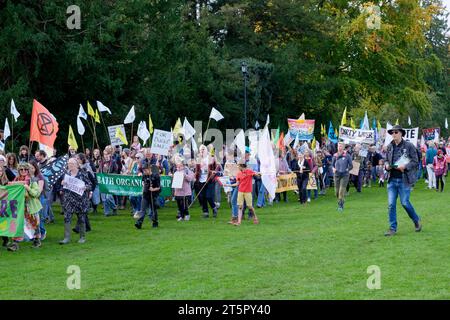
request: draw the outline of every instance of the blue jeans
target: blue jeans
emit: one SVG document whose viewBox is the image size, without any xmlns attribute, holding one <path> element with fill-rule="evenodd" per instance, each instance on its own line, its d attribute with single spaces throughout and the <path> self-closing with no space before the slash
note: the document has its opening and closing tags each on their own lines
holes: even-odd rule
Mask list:
<svg viewBox="0 0 450 320">
<path fill-rule="evenodd" d="M 45 219 L 48 218 L 48 205 L 47 200 L 44 195 L 41 194 L 40 199 L 40 203 L 41 201 L 42 208 L 39 212 L 40 219 L 39 226 L 41 236 L 42 236 L 46 233 L 45 224 Z"/>
<path fill-rule="evenodd" d="M 374 165 L 371 169 L 371 175 L 373 184 L 374 183 L 376 183 L 377 177 L 376 165 L 375 167 Z"/>
<path fill-rule="evenodd" d="M 422 175 L 423 167 L 422 169 L 422 165 L 423 164 L 419 163 L 418 168 L 418 172 L 417 176 L 419 180 L 421 179 Z"/>
<path fill-rule="evenodd" d="M 139 212 L 141 210 L 141 206 L 142 196 L 130 196 L 130 203 L 133 210 L 133 212 Z"/>
<path fill-rule="evenodd" d="M 232 216 L 236 218 L 238 217 L 238 206 L 237 201 L 238 191 L 238 187 L 233 187 L 233 189 L 231 193 L 231 202 L 232 212 Z"/>
<path fill-rule="evenodd" d="M 317 199 L 318 195 L 318 190 L 316 189 L 314 189 L 314 199 Z M 311 189 L 309 190 L 307 190 L 307 196 L 310 200 L 311 196 Z"/>
<path fill-rule="evenodd" d="M 403 182 L 402 178 L 391 178 L 388 183 L 388 203 L 389 217 L 390 229 L 397 231 L 397 220 L 396 209 L 397 197 L 400 196 L 400 200 L 403 207 L 406 211 L 413 222 L 416 224 L 419 222 L 420 218 L 417 214 L 409 199 L 411 191 L 411 187 L 407 187 Z"/>
<path fill-rule="evenodd" d="M 93 192 L 92 197 L 92 202 L 95 206 L 96 205 L 100 204 L 100 197 L 99 186 L 97 185 Z"/>
<path fill-rule="evenodd" d="M 263 183 L 262 182 L 260 187 L 257 199 L 257 207 L 264 207 L 265 205 L 265 199 L 266 189 Z"/>
<path fill-rule="evenodd" d="M 110 215 L 112 210 L 118 209 L 117 208 L 113 195 L 109 194 L 101 194 L 102 199 L 104 207 L 104 212 L 105 216 Z"/>
</svg>

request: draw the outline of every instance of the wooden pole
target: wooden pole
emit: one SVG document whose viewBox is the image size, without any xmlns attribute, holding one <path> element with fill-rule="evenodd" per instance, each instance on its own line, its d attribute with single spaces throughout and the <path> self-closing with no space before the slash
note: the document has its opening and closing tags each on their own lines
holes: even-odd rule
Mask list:
<svg viewBox="0 0 450 320">
<path fill-rule="evenodd" d="M 13 129 L 14 125 L 13 116 L 11 118 L 11 135 L 12 147 L 11 152 L 14 152 L 14 133 Z M 6 148 L 6 143 L 5 145 L 5 150 Z"/>
<path fill-rule="evenodd" d="M 83 148 L 82 153 L 85 153 L 85 149 L 86 150 L 84 146 L 84 144 L 83 135 L 79 135 L 81 136 L 82 148 Z"/>
<path fill-rule="evenodd" d="M 209 118 L 207 125 L 207 127 L 205 131 L 205 138 L 206 136 L 207 130 L 209 129 L 210 119 L 212 118 Z M 203 143 L 203 136 L 202 134 L 202 139 L 201 143 Z"/>
<path fill-rule="evenodd" d="M 106 136 L 107 140 L 109 136 L 109 133 L 107 129 L 104 121 L 102 117 L 102 112 L 99 112 L 101 120 L 101 121 L 103 124 L 105 130 Z"/>
<path fill-rule="evenodd" d="M 130 143 L 129 141 L 129 146 L 131 146 L 133 142 L 133 126 L 134 122 L 132 122 L 131 132 Z"/>
</svg>

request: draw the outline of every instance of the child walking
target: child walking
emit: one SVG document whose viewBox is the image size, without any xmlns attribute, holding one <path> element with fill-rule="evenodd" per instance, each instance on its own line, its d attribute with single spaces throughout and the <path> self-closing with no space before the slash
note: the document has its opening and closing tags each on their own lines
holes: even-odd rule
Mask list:
<svg viewBox="0 0 450 320">
<path fill-rule="evenodd" d="M 149 217 L 152 221 L 152 227 L 154 228 L 158 227 L 157 201 L 160 191 L 160 177 L 158 169 L 155 165 L 151 170 L 150 164 L 146 163 L 142 167 L 144 175 L 142 176 L 143 184 L 143 192 L 142 199 L 140 216 L 138 220 L 136 221 L 135 226 L 137 229 L 141 229 L 147 211 L 149 208 Z"/>
<path fill-rule="evenodd" d="M 379 179 L 379 187 L 384 187 L 384 183 L 386 175 L 386 173 L 384 165 L 384 160 L 380 158 L 378 166 L 376 168 L 376 172 Z"/>
</svg>

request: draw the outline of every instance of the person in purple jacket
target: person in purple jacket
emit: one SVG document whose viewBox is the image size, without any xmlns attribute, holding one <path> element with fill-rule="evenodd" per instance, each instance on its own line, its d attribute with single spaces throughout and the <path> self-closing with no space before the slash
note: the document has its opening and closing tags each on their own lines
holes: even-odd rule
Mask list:
<svg viewBox="0 0 450 320">
<path fill-rule="evenodd" d="M 183 220 L 188 221 L 190 220 L 189 210 L 189 206 L 191 203 L 191 198 L 192 194 L 191 183 L 195 178 L 194 173 L 185 165 L 184 161 L 180 159 L 176 164 L 176 172 L 182 172 L 184 176 L 182 188 L 174 188 L 174 193 L 175 199 L 177 203 L 178 209 L 180 214 L 177 220 L 182 222 Z"/>
</svg>

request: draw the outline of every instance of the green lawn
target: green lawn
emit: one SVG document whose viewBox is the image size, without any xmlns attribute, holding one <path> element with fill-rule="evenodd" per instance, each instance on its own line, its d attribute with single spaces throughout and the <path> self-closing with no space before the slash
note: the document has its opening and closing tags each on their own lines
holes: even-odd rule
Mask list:
<svg viewBox="0 0 450 320">
<path fill-rule="evenodd" d="M 247 220 L 239 227 L 228 225 L 230 210 L 224 201 L 217 220 L 201 218 L 199 205 L 194 205 L 189 222 L 176 222 L 175 201 L 160 211 L 160 228 L 154 230 L 147 219 L 142 230 L 135 230 L 129 210 L 121 211 L 119 216 L 106 218 L 99 214 L 91 217 L 93 231 L 87 234 L 87 244 L 77 244 L 78 236 L 73 233 L 72 244 L 62 246 L 57 243 L 63 236 L 62 215 L 57 214 L 57 223 L 48 227 L 48 236 L 40 249 L 32 249 L 30 243 L 24 243 L 18 252 L 12 253 L 0 248 L 0 268 L 2 272 L 0 299 L 415 299 L 450 299 L 449 253 L 450 249 L 450 204 L 448 190 L 442 194 L 426 190 L 422 179 L 412 194 L 412 203 L 423 220 L 424 230 L 415 234 L 413 225 L 403 208 L 398 208 L 399 231 L 395 237 L 385 238 L 382 233 L 387 229 L 387 191 L 376 187 L 364 189 L 362 194 L 356 194 L 353 187 L 347 200 L 344 213 L 337 212 L 335 199 L 330 192 L 304 207 L 299 205 L 291 191 L 289 202 L 257 210 L 261 225 L 253 225 Z M 68 265 L 78 265 L 81 270 L 81 290 L 69 290 L 66 285 Z M 375 264 L 381 268 L 381 290 L 369 290 L 366 285 L 368 277 L 367 267 Z"/>
</svg>

